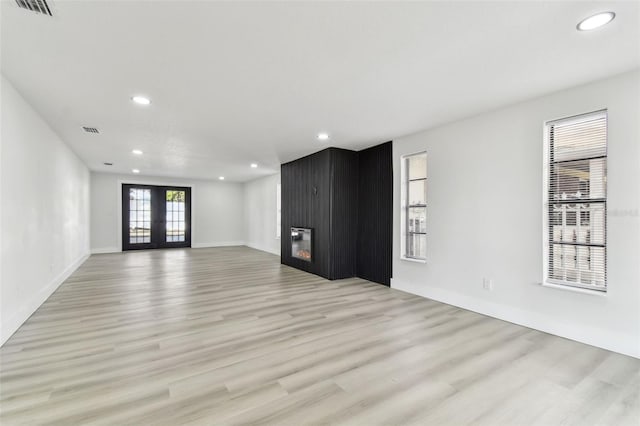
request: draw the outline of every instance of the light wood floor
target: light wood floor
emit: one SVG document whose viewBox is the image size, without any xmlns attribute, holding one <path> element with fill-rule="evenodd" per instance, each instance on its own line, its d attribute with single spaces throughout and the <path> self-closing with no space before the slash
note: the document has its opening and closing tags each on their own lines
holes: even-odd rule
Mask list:
<svg viewBox="0 0 640 426">
<path fill-rule="evenodd" d="M 177 249 L 92 256 L 1 348 L 1 425 L 22 424 L 251 424 L 301 425 L 305 424 L 528 425 L 576 424 L 638 425 L 640 414 L 640 361 L 394 290 L 359 279 L 332 282 L 279 264 L 278 257 L 243 247 L 206 249 Z"/>
</svg>

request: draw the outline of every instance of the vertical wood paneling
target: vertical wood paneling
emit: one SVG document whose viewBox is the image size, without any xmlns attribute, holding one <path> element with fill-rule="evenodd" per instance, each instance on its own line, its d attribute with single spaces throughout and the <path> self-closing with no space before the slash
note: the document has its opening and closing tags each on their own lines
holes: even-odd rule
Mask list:
<svg viewBox="0 0 640 426">
<path fill-rule="evenodd" d="M 392 173 L 391 142 L 359 152 L 335 148 L 330 148 L 281 166 L 282 226 L 281 263 L 331 279 L 338 279 L 356 276 L 390 286 L 392 246 Z M 291 226 L 313 228 L 313 262 L 306 262 L 291 256 L 290 231 Z"/>
<path fill-rule="evenodd" d="M 392 141 L 358 152 L 358 206 L 359 210 L 357 220 L 357 276 L 372 281 L 389 286 L 392 275 L 392 240 L 393 204 Z"/>
<path fill-rule="evenodd" d="M 331 241 L 329 279 L 338 279 L 356 276 L 356 257 L 358 202 L 358 155 L 355 151 L 340 149 L 331 149 L 332 180 L 331 231 Z"/>
<path fill-rule="evenodd" d="M 329 278 L 330 211 L 331 196 L 330 187 L 331 178 L 330 157 L 330 151 L 327 149 L 306 157 L 281 165 L 281 195 L 282 199 L 281 220 L 282 229 L 281 246 L 281 263 L 312 273 Z M 313 228 L 312 262 L 307 262 L 291 256 L 291 248 L 290 231 L 291 227 Z"/>
</svg>

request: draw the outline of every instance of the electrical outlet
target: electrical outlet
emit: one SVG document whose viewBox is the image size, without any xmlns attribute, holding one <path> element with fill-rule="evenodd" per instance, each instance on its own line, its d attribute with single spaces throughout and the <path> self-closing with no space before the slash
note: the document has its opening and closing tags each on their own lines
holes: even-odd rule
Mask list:
<svg viewBox="0 0 640 426">
<path fill-rule="evenodd" d="M 483 288 L 488 291 L 492 291 L 493 289 L 493 282 L 492 280 L 487 278 L 483 278 Z"/>
</svg>

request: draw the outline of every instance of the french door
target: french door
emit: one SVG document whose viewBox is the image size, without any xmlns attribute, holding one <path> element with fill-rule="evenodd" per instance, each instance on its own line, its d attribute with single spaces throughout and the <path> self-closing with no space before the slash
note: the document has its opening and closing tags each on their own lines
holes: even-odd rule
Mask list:
<svg viewBox="0 0 640 426">
<path fill-rule="evenodd" d="M 122 249 L 126 250 L 183 247 L 191 247 L 191 193 L 190 188 L 186 187 L 122 184 Z"/>
</svg>

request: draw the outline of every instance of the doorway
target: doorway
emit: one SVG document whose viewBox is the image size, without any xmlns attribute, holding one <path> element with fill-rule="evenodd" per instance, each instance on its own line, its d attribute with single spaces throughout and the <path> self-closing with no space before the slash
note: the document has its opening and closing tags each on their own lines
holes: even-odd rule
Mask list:
<svg viewBox="0 0 640 426">
<path fill-rule="evenodd" d="M 185 247 L 191 247 L 191 188 L 187 187 L 122 184 L 122 251 L 128 250 Z"/>
</svg>

